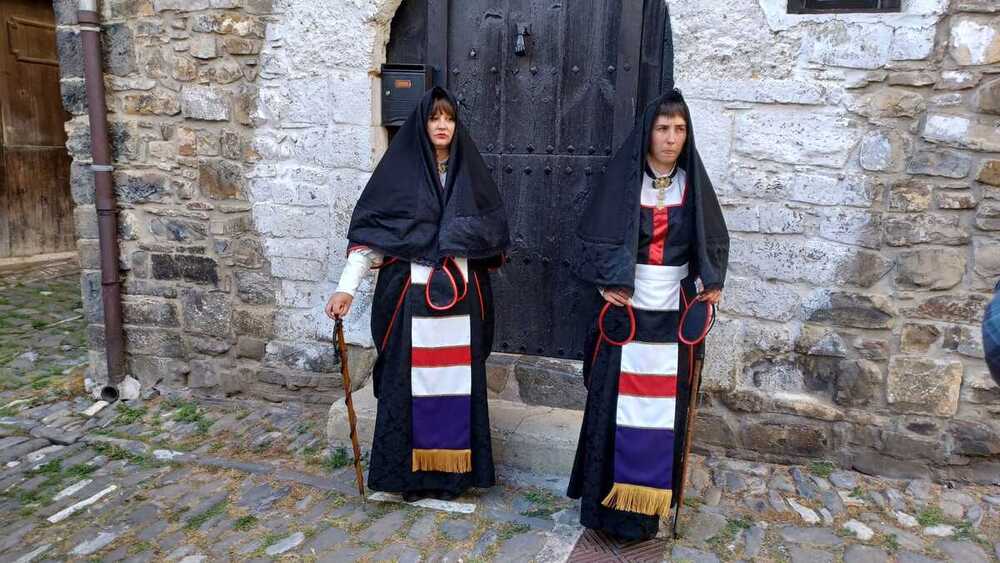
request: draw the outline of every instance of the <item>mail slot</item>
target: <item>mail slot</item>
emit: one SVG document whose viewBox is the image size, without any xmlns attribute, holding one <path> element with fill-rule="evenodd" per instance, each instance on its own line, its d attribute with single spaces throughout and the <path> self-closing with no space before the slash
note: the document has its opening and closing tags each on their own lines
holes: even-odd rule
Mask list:
<svg viewBox="0 0 1000 563">
<path fill-rule="evenodd" d="M 381 86 L 382 126 L 398 126 L 402 124 L 418 104 L 424 93 L 431 86 L 431 67 L 427 65 L 413 64 L 383 64 L 381 68 Z"/>
</svg>

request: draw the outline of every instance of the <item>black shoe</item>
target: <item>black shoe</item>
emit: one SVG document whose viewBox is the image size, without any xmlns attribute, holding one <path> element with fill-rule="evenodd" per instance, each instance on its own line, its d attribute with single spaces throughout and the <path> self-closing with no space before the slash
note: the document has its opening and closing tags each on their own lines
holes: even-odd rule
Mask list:
<svg viewBox="0 0 1000 563">
<path fill-rule="evenodd" d="M 411 503 L 415 502 L 424 498 L 427 496 L 424 491 L 407 491 L 402 493 L 402 498 L 404 502 Z"/>
<path fill-rule="evenodd" d="M 442 490 L 431 491 L 431 496 L 436 499 L 446 501 L 452 501 L 456 499 L 459 495 L 450 491 Z"/>
</svg>

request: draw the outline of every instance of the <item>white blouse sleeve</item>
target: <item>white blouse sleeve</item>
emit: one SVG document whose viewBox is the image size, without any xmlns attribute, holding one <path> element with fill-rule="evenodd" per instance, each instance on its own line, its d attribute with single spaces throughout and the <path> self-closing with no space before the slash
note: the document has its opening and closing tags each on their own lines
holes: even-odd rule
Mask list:
<svg viewBox="0 0 1000 563">
<path fill-rule="evenodd" d="M 380 265 L 383 259 L 383 255 L 377 251 L 369 248 L 358 248 L 351 251 L 348 257 L 347 262 L 341 275 L 336 292 L 341 292 L 349 294 L 353 297 L 358 287 L 371 268 Z"/>
</svg>

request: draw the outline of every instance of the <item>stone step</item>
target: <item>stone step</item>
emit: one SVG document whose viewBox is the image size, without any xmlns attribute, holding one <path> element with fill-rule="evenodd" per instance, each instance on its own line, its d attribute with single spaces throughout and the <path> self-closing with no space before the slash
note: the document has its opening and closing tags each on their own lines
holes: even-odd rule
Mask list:
<svg viewBox="0 0 1000 563">
<path fill-rule="evenodd" d="M 571 472 L 583 414 L 580 410 L 531 405 L 492 397 L 489 403 L 493 453 L 496 464 L 537 475 L 565 477 Z M 354 392 L 353 399 L 356 414 L 359 440 L 363 450 L 370 450 L 374 428 L 377 403 L 370 384 Z M 350 447 L 350 435 L 346 407 L 343 400 L 338 400 L 330 407 L 326 433 L 332 447 Z"/>
<path fill-rule="evenodd" d="M 487 363 L 487 384 L 491 398 L 536 406 L 553 407 L 561 409 L 583 410 L 586 403 L 587 392 L 583 384 L 582 369 L 582 361 L 533 356 L 497 353 L 492 353 Z"/>
</svg>

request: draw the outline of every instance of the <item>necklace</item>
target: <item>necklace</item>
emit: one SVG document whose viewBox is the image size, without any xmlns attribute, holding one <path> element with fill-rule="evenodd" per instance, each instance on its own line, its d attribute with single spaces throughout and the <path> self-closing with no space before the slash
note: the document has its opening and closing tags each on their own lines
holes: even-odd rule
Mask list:
<svg viewBox="0 0 1000 563">
<path fill-rule="evenodd" d="M 448 162 L 446 161 L 440 161 L 437 163 L 438 173 L 441 174 L 446 174 L 448 169 Z"/>
<path fill-rule="evenodd" d="M 657 190 L 657 200 L 656 209 L 663 209 L 666 204 L 666 190 L 672 185 L 674 172 L 676 171 L 676 163 L 668 174 L 656 177 L 653 181 L 653 185 Z"/>
</svg>

